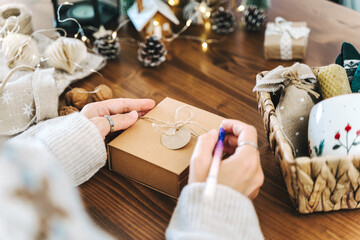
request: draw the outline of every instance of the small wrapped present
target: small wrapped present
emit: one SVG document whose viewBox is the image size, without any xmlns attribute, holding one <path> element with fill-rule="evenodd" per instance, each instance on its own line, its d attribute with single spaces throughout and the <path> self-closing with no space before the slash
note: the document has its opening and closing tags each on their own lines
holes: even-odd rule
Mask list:
<svg viewBox="0 0 360 240">
<path fill-rule="evenodd" d="M 265 33 L 264 50 L 264 54 L 266 59 L 274 59 L 289 60 L 296 59 L 303 60 L 306 55 L 307 44 L 310 31 L 307 27 L 307 22 L 293 22 L 287 21 L 281 17 L 277 17 L 273 23 L 268 23 L 266 29 Z"/>
<path fill-rule="evenodd" d="M 222 117 L 203 110 L 169 98 L 165 98 L 162 102 L 140 119 L 131 127 L 122 133 L 108 144 L 108 157 L 110 170 L 114 171 L 130 179 L 175 198 L 179 196 L 181 190 L 187 183 L 190 158 L 194 149 L 197 140 L 196 137 L 212 129 L 218 129 L 223 119 Z"/>
</svg>

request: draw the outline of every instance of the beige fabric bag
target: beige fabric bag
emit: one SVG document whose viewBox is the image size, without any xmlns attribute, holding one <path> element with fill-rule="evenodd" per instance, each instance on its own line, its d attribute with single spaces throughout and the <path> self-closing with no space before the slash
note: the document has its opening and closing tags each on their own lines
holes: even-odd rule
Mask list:
<svg viewBox="0 0 360 240">
<path fill-rule="evenodd" d="M 293 66 L 285 68 L 280 66 L 269 72 L 262 78 L 258 78 L 254 91 L 276 92 L 282 89 L 280 98 L 276 108 L 276 115 L 279 121 L 282 132 L 292 147 L 293 153 L 295 157 L 304 156 L 309 156 L 307 140 L 308 122 L 310 112 L 312 108 L 319 100 L 320 95 L 316 92 L 317 88 L 317 80 L 310 67 L 304 64 L 296 63 Z"/>
</svg>

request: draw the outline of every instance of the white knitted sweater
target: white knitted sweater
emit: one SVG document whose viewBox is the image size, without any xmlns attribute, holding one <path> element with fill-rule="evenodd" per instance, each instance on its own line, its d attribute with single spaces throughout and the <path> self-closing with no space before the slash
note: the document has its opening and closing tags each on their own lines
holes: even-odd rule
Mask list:
<svg viewBox="0 0 360 240">
<path fill-rule="evenodd" d="M 40 123 L 18 136 L 5 143 L 0 155 L 0 206 L 7 206 L 0 208 L 0 239 L 39 239 L 39 235 L 46 237 L 41 239 L 87 239 L 112 239 L 96 227 L 90 222 L 82 207 L 77 192 L 70 186 L 82 184 L 106 164 L 106 147 L 96 127 L 86 118 L 81 114 L 75 113 L 65 117 L 61 117 Z M 196 183 L 186 186 L 182 192 L 166 233 L 166 239 L 263 239 L 254 207 L 248 198 L 226 186 L 217 185 L 215 199 L 203 202 L 202 194 L 204 187 L 204 183 Z M 48 205 L 47 211 L 42 210 Z M 63 171 L 68 177 L 64 177 Z"/>
</svg>

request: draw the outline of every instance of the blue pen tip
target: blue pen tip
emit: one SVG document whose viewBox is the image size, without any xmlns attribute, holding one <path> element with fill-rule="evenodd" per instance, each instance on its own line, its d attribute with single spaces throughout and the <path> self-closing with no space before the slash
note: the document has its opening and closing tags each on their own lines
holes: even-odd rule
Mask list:
<svg viewBox="0 0 360 240">
<path fill-rule="evenodd" d="M 224 140 L 226 133 L 222 126 L 221 126 L 219 130 L 219 140 Z"/>
</svg>

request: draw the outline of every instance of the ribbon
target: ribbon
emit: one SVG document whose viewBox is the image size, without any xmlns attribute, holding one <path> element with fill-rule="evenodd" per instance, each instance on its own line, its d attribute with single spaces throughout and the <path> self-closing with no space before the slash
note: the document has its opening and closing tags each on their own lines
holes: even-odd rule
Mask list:
<svg viewBox="0 0 360 240">
<path fill-rule="evenodd" d="M 209 131 L 196 122 L 192 120 L 194 115 L 194 114 L 191 108 L 187 105 L 184 105 L 177 108 L 175 113 L 174 122 L 172 123 L 166 122 L 162 120 L 147 116 L 145 116 L 141 117 L 141 119 L 147 120 L 152 122 L 152 126 L 157 129 L 163 134 L 170 136 L 174 136 L 178 130 L 182 127 L 186 126 L 190 130 L 192 135 L 196 137 L 198 137 L 202 134 L 200 134 L 190 125 L 194 125 L 201 129 L 205 132 Z M 186 119 L 182 120 L 180 120 L 180 116 L 185 114 L 185 113 L 186 108 L 188 111 L 189 115 Z"/>
<path fill-rule="evenodd" d="M 292 26 L 292 22 L 290 21 L 286 21 L 284 18 L 280 17 L 276 17 L 275 19 L 275 23 L 269 23 L 266 28 L 265 35 L 281 35 L 280 42 L 280 51 L 281 59 L 286 60 L 291 60 L 292 58 L 292 39 L 298 40 L 299 39 L 304 37 L 307 41 L 308 36 L 310 32 L 310 29 L 304 26 L 300 27 L 296 27 Z"/>
<path fill-rule="evenodd" d="M 319 98 L 320 94 L 315 91 L 316 87 L 316 83 L 317 81 L 315 76 L 313 72 L 310 67 L 304 64 L 296 63 L 293 66 L 285 68 L 281 66 L 279 66 L 266 74 L 263 78 L 258 78 L 255 86 L 253 90 L 254 91 L 275 92 L 281 89 L 285 88 L 286 85 L 290 84 L 294 84 L 298 88 L 306 91 L 314 96 L 314 97 Z"/>
</svg>

